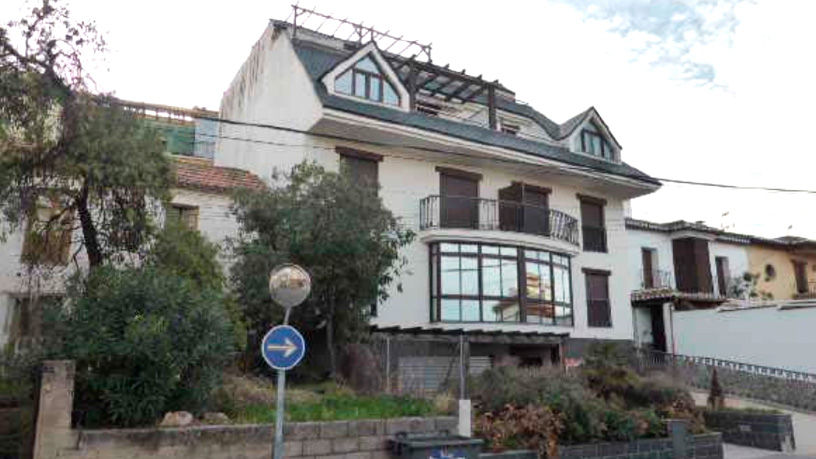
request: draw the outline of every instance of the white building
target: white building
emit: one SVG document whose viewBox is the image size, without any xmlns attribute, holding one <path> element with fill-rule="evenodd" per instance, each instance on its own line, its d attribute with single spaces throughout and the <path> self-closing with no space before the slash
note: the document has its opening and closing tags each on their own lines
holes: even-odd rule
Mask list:
<svg viewBox="0 0 816 459">
<path fill-rule="evenodd" d="M 48 252 L 44 252 L 40 244 L 27 230 L 27 223 L 23 221 L 22 230 L 10 234 L 0 246 L 0 345 L 25 346 L 49 331 L 41 328 L 41 311 L 46 302 L 61 301 L 64 295 L 66 279 L 78 269 L 85 269 L 88 264 L 80 245 L 81 235 L 79 231 L 69 231 L 56 238 L 59 246 L 50 248 Z M 175 165 L 176 181 L 171 191 L 172 199 L 157 218 L 161 221 L 165 218 L 177 218 L 192 228 L 197 229 L 212 242 L 221 245 L 227 237 L 237 235 L 238 225 L 230 211 L 231 200 L 230 195 L 237 187 L 256 188 L 265 186 L 258 177 L 243 170 L 214 166 L 210 158 L 172 156 Z M 40 267 L 34 268 L 23 262 L 29 250 L 46 254 Z M 169 107 L 154 106 L 163 110 Z"/>
<path fill-rule="evenodd" d="M 223 96 L 220 113 L 222 121 L 214 162 L 219 167 L 243 168 L 263 178 L 308 159 L 336 171 L 341 163 L 380 182 L 380 199 L 419 236 L 405 251 L 410 263 L 401 279 L 403 290 L 378 307 L 377 328 L 396 333 L 454 332 L 472 334 L 472 355 L 513 355 L 532 363 L 578 356 L 589 340 L 631 341 L 633 335 L 628 248 L 623 211 L 628 200 L 657 190 L 660 182 L 622 162 L 621 147 L 594 107 L 559 125 L 520 101 L 504 86 L 416 58 L 410 59 L 380 50 L 375 42 L 341 40 L 284 22 L 272 20 Z"/>
</svg>

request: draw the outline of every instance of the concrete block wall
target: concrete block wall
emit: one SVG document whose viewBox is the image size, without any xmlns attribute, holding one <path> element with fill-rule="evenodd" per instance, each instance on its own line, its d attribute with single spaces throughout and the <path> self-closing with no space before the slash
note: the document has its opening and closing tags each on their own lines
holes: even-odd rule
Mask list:
<svg viewBox="0 0 816 459">
<path fill-rule="evenodd" d="M 131 459 L 269 459 L 273 447 L 274 425 L 230 425 L 226 426 L 204 426 L 176 428 L 89 430 L 79 432 L 75 447 L 62 449 L 57 457 L 92 459 L 112 458 Z M 426 434 L 456 430 L 456 417 L 432 417 L 428 418 L 401 418 L 384 420 L 290 423 L 285 428 L 285 457 L 311 459 L 378 459 L 391 457 L 387 441 L 399 432 Z"/>
<path fill-rule="evenodd" d="M 787 414 L 761 413 L 756 413 L 724 410 L 720 411 L 713 411 L 709 410 L 704 413 L 706 427 L 722 433 L 724 440 L 730 443 L 777 451 L 789 452 L 795 449 L 795 440 L 791 415 Z"/>
</svg>

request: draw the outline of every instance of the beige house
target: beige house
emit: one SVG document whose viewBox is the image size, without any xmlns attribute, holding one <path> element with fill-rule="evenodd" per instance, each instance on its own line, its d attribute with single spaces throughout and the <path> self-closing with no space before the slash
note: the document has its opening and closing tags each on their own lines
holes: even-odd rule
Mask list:
<svg viewBox="0 0 816 459">
<path fill-rule="evenodd" d="M 770 240 L 755 238 L 752 244 L 748 248 L 749 269 L 751 273 L 759 274 L 757 289 L 762 292 L 767 292 L 774 300 L 784 300 L 816 297 L 816 241 L 795 237 L 783 237 Z"/>
</svg>

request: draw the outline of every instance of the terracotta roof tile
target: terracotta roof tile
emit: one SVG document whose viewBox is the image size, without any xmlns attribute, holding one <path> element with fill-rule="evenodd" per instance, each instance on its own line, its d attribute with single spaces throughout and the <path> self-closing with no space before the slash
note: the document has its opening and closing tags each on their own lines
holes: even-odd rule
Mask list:
<svg viewBox="0 0 816 459">
<path fill-rule="evenodd" d="M 203 158 L 181 157 L 173 157 L 176 168 L 176 185 L 181 188 L 188 188 L 223 193 L 241 188 L 254 189 L 258 190 L 266 187 L 263 181 L 257 176 L 247 171 L 235 168 L 222 167 L 214 166 L 212 160 Z"/>
</svg>

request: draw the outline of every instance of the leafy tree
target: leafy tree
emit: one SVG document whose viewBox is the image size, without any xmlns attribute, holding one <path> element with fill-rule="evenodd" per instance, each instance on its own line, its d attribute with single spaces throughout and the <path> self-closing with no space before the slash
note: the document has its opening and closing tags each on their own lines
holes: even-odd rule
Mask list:
<svg viewBox="0 0 816 459">
<path fill-rule="evenodd" d="M 324 330 L 331 375 L 336 375 L 336 349 L 342 344 L 354 341 L 367 329 L 371 304 L 388 297 L 388 288 L 397 281 L 406 261 L 398 251 L 413 239 L 414 233 L 402 227 L 390 211 L 384 207 L 374 188 L 356 183 L 349 175 L 327 171 L 313 163 L 305 162 L 295 166 L 288 175 L 276 174 L 277 186 L 267 191 L 242 193 L 237 196 L 234 210 L 243 233 L 235 246 L 237 260 L 230 274 L 249 325 L 257 341 L 271 324 L 282 321 L 282 310 L 272 305 L 268 290 L 268 275 L 274 266 L 283 262 L 296 262 L 308 270 L 312 278 L 312 293 L 304 305 L 293 310 L 292 321 L 308 332 L 316 332 L 321 326 Z"/>
<path fill-rule="evenodd" d="M 190 229 L 181 222 L 170 220 L 165 222 L 164 229 L 158 234 L 147 258 L 148 263 L 169 273 L 190 279 L 202 288 L 208 288 L 220 290 L 224 287 L 225 279 L 223 269 L 217 258 L 219 251 L 219 247 L 206 239 L 200 232 Z"/>
<path fill-rule="evenodd" d="M 4 225 L 0 235 L 17 229 L 25 216 L 45 199 L 59 209 L 51 217 L 29 229 L 45 235 L 56 225 L 64 225 L 77 219 L 81 245 L 92 268 L 102 265 L 104 261 L 141 248 L 154 229 L 150 219 L 151 203 L 166 197 L 170 178 L 171 167 L 156 131 L 117 104 L 112 97 L 95 93 L 93 81 L 86 70 L 91 57 L 105 50 L 105 40 L 97 33 L 95 24 L 73 20 L 68 9 L 57 0 L 42 0 L 41 5 L 32 9 L 27 17 L 0 28 L 0 216 Z"/>
<path fill-rule="evenodd" d="M 77 360 L 77 408 L 85 413 L 85 425 L 107 425 L 129 426 L 153 424 L 164 412 L 177 410 L 200 411 L 205 408 L 229 361 L 233 347 L 232 326 L 227 316 L 221 290 L 202 287 L 195 281 L 154 266 L 122 269 L 104 266 L 94 270 L 85 278 L 77 277 L 69 287 L 69 308 L 53 309 L 47 318 L 59 339 L 53 341 L 55 356 Z"/>
</svg>

